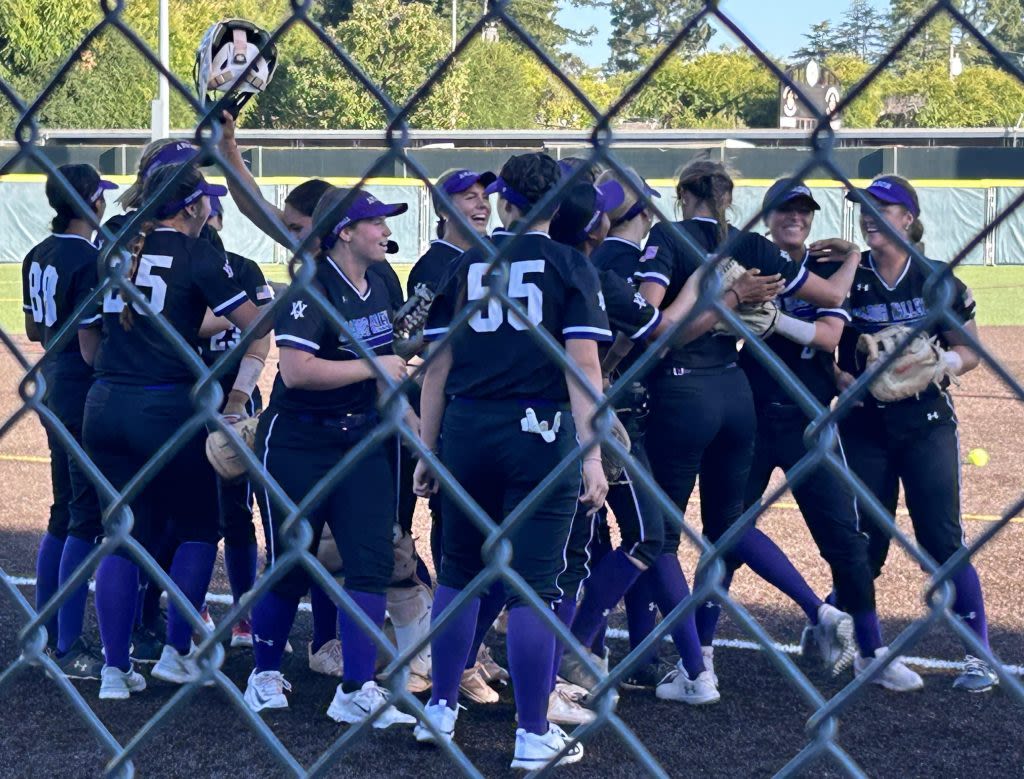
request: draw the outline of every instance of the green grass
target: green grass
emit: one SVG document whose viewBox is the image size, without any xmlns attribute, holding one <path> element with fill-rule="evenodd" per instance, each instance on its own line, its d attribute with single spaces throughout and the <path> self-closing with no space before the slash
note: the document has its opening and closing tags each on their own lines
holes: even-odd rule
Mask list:
<svg viewBox="0 0 1024 779">
<path fill-rule="evenodd" d="M 977 304 L 979 325 L 1024 325 L 1024 265 L 1018 266 L 985 267 L 971 266 L 960 269 L 956 274 L 972 288 Z M 20 266 L 16 264 L 2 264 L 0 268 L 0 326 L 9 334 L 24 334 L 24 322 L 21 307 L 21 281 Z M 284 265 L 262 265 L 264 273 L 270 281 L 288 281 L 287 270 Z M 396 269 L 404 287 L 411 266 L 407 264 L 397 264 Z"/>
</svg>

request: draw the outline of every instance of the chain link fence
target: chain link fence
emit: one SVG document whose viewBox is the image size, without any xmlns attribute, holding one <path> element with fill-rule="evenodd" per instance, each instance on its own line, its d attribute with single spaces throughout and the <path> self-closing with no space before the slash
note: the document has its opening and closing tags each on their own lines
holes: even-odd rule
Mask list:
<svg viewBox="0 0 1024 779">
<path fill-rule="evenodd" d="M 398 386 L 378 369 L 378 378 L 388 384 L 379 426 L 347 454 L 296 506 L 217 413 L 224 399 L 218 380 L 228 369 L 227 354 L 208 370 L 188 342 L 152 309 L 147 293 L 126 279 L 126 244 L 156 207 L 146 203 L 117 235 L 95 222 L 93 212 L 42 152 L 35 116 L 93 40 L 105 30 L 119 31 L 195 110 L 197 158 L 217 166 L 237 185 L 239 179 L 218 150 L 220 105 L 205 107 L 122 20 L 123 3 L 101 0 L 103 18 L 70 53 L 64 65 L 37 96 L 21 96 L 0 79 L 0 92 L 20 116 L 14 133 L 20 151 L 0 168 L 0 175 L 28 160 L 54 177 L 104 240 L 101 284 L 68 321 L 45 356 L 32 365 L 10 334 L 0 330 L 0 337 L 23 371 L 20 406 L 0 427 L 1 439 L 25 416 L 35 413 L 86 473 L 104 502 L 105 539 L 38 614 L 6 574 L 0 582 L 24 617 L 19 639 L 21 654 L 0 674 L 0 696 L 10 694 L 12 682 L 33 666 L 42 667 L 109 756 L 105 771 L 112 776 L 134 775 L 133 759 L 175 712 L 185 709 L 202 684 L 213 682 L 287 775 L 321 775 L 371 731 L 372 719 L 344 731 L 313 765 L 301 765 L 270 727 L 247 707 L 237 686 L 221 671 L 231 627 L 290 569 L 299 566 L 371 635 L 388 662 L 382 676 L 396 703 L 423 719 L 424 706 L 406 690 L 407 665 L 430 637 L 401 651 L 369 620 L 309 550 L 313 535 L 305 516 L 374 447 L 396 435 L 435 469 L 443 487 L 488 537 L 483 550 L 486 568 L 431 628 L 435 634 L 461 605 L 499 579 L 533 608 L 585 666 L 602 678 L 591 696 L 597 719 L 573 732 L 573 738 L 586 743 L 600 732 L 613 732 L 649 775 L 669 775 L 616 711 L 616 690 L 634 661 L 658 645 L 680 618 L 714 599 L 761 649 L 783 678 L 813 712 L 806 724 L 806 744 L 778 773 L 792 776 L 824 758 L 849 776 L 864 773 L 837 740 L 837 724 L 892 659 L 910 649 L 942 622 L 976 655 L 996 668 L 1005 691 L 1024 703 L 1024 687 L 952 612 L 954 571 L 984 548 L 1024 506 L 1022 498 L 973 542 L 940 567 L 896 526 L 893 517 L 847 468 L 835 448 L 837 424 L 865 394 L 872 379 L 895 355 L 857 380 L 832 408 L 823 407 L 776 355 L 754 336 L 745 343 L 812 420 L 806 431 L 807 452 L 780 487 L 750 509 L 712 546 L 684 522 L 682 512 L 635 461 L 626 466 L 637 487 L 653 496 L 667 518 L 702 556 L 693 592 L 622 662 L 606 675 L 599 671 L 562 623 L 511 567 L 509 534 L 532 513 L 565 470 L 578 467 L 585 448 L 574 452 L 507 518 L 488 517 L 403 421 L 409 379 Z M 740 603 L 731 600 L 723 587 L 724 558 L 741 536 L 781 495 L 822 466 L 850 484 L 861 506 L 931 578 L 925 594 L 928 612 L 890 641 L 891 652 L 828 700 Z M 205 427 L 226 432 L 244 458 L 251 481 L 288 515 L 281 532 L 286 546 L 249 594 L 211 631 L 154 558 L 132 536 L 132 501 L 190 437 Z M 115 490 L 44 401 L 47 389 L 42 370 L 73 337 L 80 314 L 116 288 L 150 318 L 195 376 L 193 416 L 122 490 Z M 127 552 L 205 637 L 198 650 L 203 679 L 182 686 L 129 740 L 118 740 L 46 651 L 46 624 L 73 592 L 93 575 L 102 560 L 116 551 Z M 386 149 L 362 181 L 398 159 L 444 202 L 470 235 L 477 236 L 445 193 L 437 191 L 407 146 L 409 117 L 471 40 L 496 24 L 502 26 L 552 72 L 593 119 L 589 160 L 626 175 L 613 149 L 613 122 L 701 21 L 713 19 L 739 39 L 777 79 L 804 99 L 804 92 L 712 1 L 685 24 L 607 111 L 600 111 L 519 23 L 502 0 L 480 17 L 426 82 L 402 104 L 384 92 L 311 17 L 311 2 L 292 1 L 292 12 L 271 36 L 287 60 L 280 38 L 292 27 L 308 28 L 379 104 L 387 116 Z M 1024 201 L 1022 194 L 940 271 L 933 274 L 927 293 L 928 315 L 913 327 L 918 333 L 938 324 L 959 334 L 1018 398 L 1024 400 L 1024 388 L 964 327 L 950 309 L 953 269 Z M 256 338 L 256 327 L 299 297 L 322 310 L 330 323 L 353 342 L 362 358 L 374 359 L 373 353 L 312 283 L 315 272 L 311 241 L 301 245 L 281 230 L 293 255 L 291 287 L 266 308 L 234 349 L 244 350 Z M 604 396 L 587 387 L 602 411 L 613 410 L 633 380 L 644 375 L 680 328 L 711 308 L 740 332 L 749 333 L 733 312 L 720 304 L 717 274 L 709 274 L 696 307 L 687 318 L 660 336 Z M 887 55 L 841 100 L 837 113 L 858 97 L 935 16 L 948 13 L 1004 68 L 1024 82 L 1021 65 L 1002 54 L 948 1 L 934 3 Z M 497 247 L 476 238 L 499 282 L 453 320 L 446 341 L 494 298 L 529 323 L 521 303 L 507 294 L 508 256 L 514 240 Z M 828 117 L 812 108 L 817 124 L 809 138 L 812 151 L 794 177 L 830 177 L 851 186 L 832 157 L 834 135 Z M 587 386 L 582 374 L 550 333 L 530 324 L 538 352 Z M 711 257 L 673 225 L 670 231 L 699 262 L 716 264 L 730 253 L 734 238 Z M 454 766 L 468 776 L 482 775 L 457 744 L 439 740 Z M 536 205 L 538 210 L 559 199 L 583 174 L 579 167 Z M 627 459 L 630 454 L 610 434 L 605 413 L 600 445 Z M 649 208 L 670 224 L 674 214 L 644 195 Z M 327 214 L 313 233 L 336 221 L 336 214 Z M 881 221 L 874 204 L 862 200 L 861 207 Z M 920 252 L 907 245 L 914 262 L 924 262 Z M 275 219 L 260 199 L 250 203 Z"/>
</svg>

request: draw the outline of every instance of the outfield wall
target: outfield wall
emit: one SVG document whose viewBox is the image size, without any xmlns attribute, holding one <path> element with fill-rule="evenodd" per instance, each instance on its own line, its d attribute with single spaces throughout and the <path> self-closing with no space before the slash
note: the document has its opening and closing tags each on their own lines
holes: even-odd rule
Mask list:
<svg viewBox="0 0 1024 779">
<path fill-rule="evenodd" d="M 957 256 L 978 233 L 1024 191 L 1024 180 L 920 180 L 913 181 L 921 198 L 926 254 L 936 259 L 947 260 Z M 37 174 L 14 174 L 0 178 L 0 263 L 20 262 L 30 248 L 46 236 L 53 213 L 45 199 L 44 177 Z M 383 201 L 410 203 L 408 212 L 389 221 L 400 250 L 394 262 L 413 263 L 434 236 L 436 220 L 427 188 L 419 179 L 385 178 L 371 180 L 367 186 Z M 839 235 L 858 242 L 857 205 L 844 200 L 844 189 L 832 181 L 808 181 L 823 209 L 816 215 L 811 240 Z M 1019 211 L 1001 223 L 967 255 L 964 263 L 996 265 L 1024 264 L 1024 211 Z M 285 262 L 287 253 L 241 216 L 233 202 L 226 198 L 224 243 L 230 249 L 260 262 Z M 737 179 L 731 220 L 740 227 L 757 213 L 770 179 Z M 289 189 L 305 179 L 294 177 L 259 177 L 261 193 L 271 202 L 282 206 Z M 666 179 L 650 179 L 650 183 L 663 195 L 658 204 L 666 214 L 674 213 L 673 181 Z M 327 178 L 338 186 L 352 186 L 359 179 Z M 131 184 L 132 176 L 108 176 L 123 187 Z M 112 202 L 108 207 L 108 216 L 120 211 Z M 866 185 L 868 180 L 853 180 L 856 185 Z"/>
</svg>

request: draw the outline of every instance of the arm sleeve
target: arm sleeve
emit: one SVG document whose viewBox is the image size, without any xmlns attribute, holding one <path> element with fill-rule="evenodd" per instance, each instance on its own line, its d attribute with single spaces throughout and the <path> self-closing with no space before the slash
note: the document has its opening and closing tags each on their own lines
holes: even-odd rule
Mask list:
<svg viewBox="0 0 1024 779">
<path fill-rule="evenodd" d="M 586 258 L 581 255 L 575 255 L 571 258 L 567 281 L 562 334 L 565 339 L 587 339 L 599 341 L 612 341 L 612 336 L 604 299 L 596 271 Z"/>
<path fill-rule="evenodd" d="M 607 310 L 608 317 L 612 330 L 621 332 L 633 340 L 643 340 L 649 337 L 661 320 L 661 312 L 653 306 L 629 284 L 609 269 L 598 273 Z"/>
<path fill-rule="evenodd" d="M 249 298 L 237 275 L 224 254 L 218 253 L 213 246 L 205 242 L 196 242 L 192 259 L 192 274 L 194 283 L 215 315 L 224 316 L 245 302 Z"/>
<path fill-rule="evenodd" d="M 273 300 L 274 294 L 272 289 L 267 282 L 262 270 L 257 263 L 247 258 L 232 253 L 228 253 L 229 260 L 236 273 L 237 278 L 248 298 L 258 306 L 268 305 Z"/>
<path fill-rule="evenodd" d="M 673 276 L 675 251 L 673 242 L 671 237 L 666 231 L 663 224 L 659 223 L 652 228 L 648 241 L 638 260 L 638 267 L 634 275 L 639 283 L 648 282 L 655 282 L 667 288 L 670 284 Z"/>
<path fill-rule="evenodd" d="M 437 286 L 438 290 L 434 299 L 431 303 L 424 329 L 424 341 L 429 342 L 443 338 L 448 331 L 451 321 L 455 318 L 458 296 L 463 284 L 464 272 L 468 265 L 467 258 L 452 266 L 450 270 Z"/>
<path fill-rule="evenodd" d="M 965 283 L 955 276 L 953 278 L 955 287 L 953 299 L 951 305 L 953 312 L 961 321 L 965 323 L 974 319 L 976 314 L 976 303 L 971 290 Z"/>
<path fill-rule="evenodd" d="M 299 296 L 281 308 L 276 314 L 274 330 L 275 344 L 279 347 L 288 347 L 316 354 L 320 351 L 328 323 L 321 309 L 306 297 Z"/>
<path fill-rule="evenodd" d="M 806 281 L 808 272 L 802 264 L 791 259 L 789 255 L 763 236 L 755 233 L 745 233 L 734 251 L 734 258 L 748 269 L 758 268 L 763 275 L 781 274 L 786 283 L 781 295 L 786 296 L 795 294 Z"/>
</svg>

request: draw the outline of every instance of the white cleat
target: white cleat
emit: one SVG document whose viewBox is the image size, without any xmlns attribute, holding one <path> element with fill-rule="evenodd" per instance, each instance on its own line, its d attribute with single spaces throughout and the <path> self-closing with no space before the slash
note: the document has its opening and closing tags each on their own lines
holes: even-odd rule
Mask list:
<svg viewBox="0 0 1024 779">
<path fill-rule="evenodd" d="M 656 697 L 663 700 L 673 700 L 693 705 L 705 705 L 719 702 L 720 696 L 711 671 L 706 670 L 697 675 L 692 681 L 688 676 L 680 659 L 674 669 L 668 673 L 656 689 Z"/>
<path fill-rule="evenodd" d="M 151 671 L 151 676 L 170 683 L 185 684 L 199 679 L 201 673 L 195 655 L 195 645 L 187 655 L 182 655 L 173 647 L 169 645 L 164 645 L 160 658 Z M 210 686 L 214 684 L 213 680 L 206 681 L 203 686 Z"/>
<path fill-rule="evenodd" d="M 704 662 L 705 670 L 710 673 L 714 686 L 717 688 L 719 681 L 714 669 L 714 646 L 702 646 L 701 651 Z"/>
<path fill-rule="evenodd" d="M 814 629 L 817 645 L 825 667 L 834 677 L 850 666 L 857 654 L 852 616 L 827 603 L 823 603 L 818 610 L 818 623 Z"/>
<path fill-rule="evenodd" d="M 316 673 L 336 677 L 343 677 L 343 662 L 341 642 L 337 639 L 331 639 L 323 644 L 314 654 L 312 650 L 312 641 L 307 644 L 310 670 Z"/>
<path fill-rule="evenodd" d="M 379 687 L 375 681 L 368 681 L 363 684 L 360 690 L 345 694 L 341 684 L 337 686 L 336 692 L 327 712 L 328 717 L 337 722 L 354 724 L 369 718 L 374 712 L 383 707 L 387 708 L 373 723 L 374 729 L 384 729 L 396 724 L 416 724 L 417 720 L 412 716 L 400 712 L 389 704 L 390 692 L 385 688 Z"/>
<path fill-rule="evenodd" d="M 499 694 L 488 685 L 481 672 L 479 663 L 463 671 L 459 686 L 459 692 L 469 700 L 481 704 L 493 704 L 499 702 L 500 698 Z"/>
<path fill-rule="evenodd" d="M 101 683 L 98 697 L 103 700 L 124 700 L 129 698 L 131 693 L 141 692 L 146 689 L 146 679 L 132 667 L 127 671 L 121 671 L 118 667 L 104 665 L 101 671 Z"/>
<path fill-rule="evenodd" d="M 542 735 L 535 734 L 517 728 L 514 758 L 509 768 L 533 771 L 548 766 L 571 739 L 558 725 L 550 724 L 548 732 Z M 557 761 L 556 765 L 566 765 L 578 762 L 583 758 L 584 751 L 582 744 L 576 743 Z"/>
<path fill-rule="evenodd" d="M 895 692 L 909 692 L 922 689 L 924 685 L 923 679 L 915 672 L 906 666 L 902 658 L 896 657 L 885 669 L 880 675 L 873 679 L 872 683 L 877 684 L 888 690 Z M 856 677 L 865 673 L 873 660 L 888 654 L 888 647 L 883 647 L 876 650 L 874 658 L 857 656 L 854 661 L 854 673 Z"/>
<path fill-rule="evenodd" d="M 448 707 L 447 700 L 443 699 L 436 704 L 426 705 L 425 710 L 426 719 L 441 733 L 442 740 L 450 743 L 453 739 L 455 725 L 458 715 L 458 710 Z M 437 744 L 438 740 L 432 732 L 419 721 L 414 728 L 414 736 L 419 743 L 432 744 Z"/>
<path fill-rule="evenodd" d="M 551 722 L 561 725 L 584 725 L 596 719 L 596 713 L 582 705 L 587 694 L 586 690 L 576 685 L 561 683 L 556 683 L 555 688 L 550 694 L 547 712 L 547 719 Z"/>
<path fill-rule="evenodd" d="M 257 712 L 267 709 L 285 709 L 289 706 L 285 691 L 290 692 L 292 688 L 290 684 L 279 671 L 273 671 L 257 672 L 254 668 L 249 677 L 243 699 L 252 711 Z"/>
</svg>

